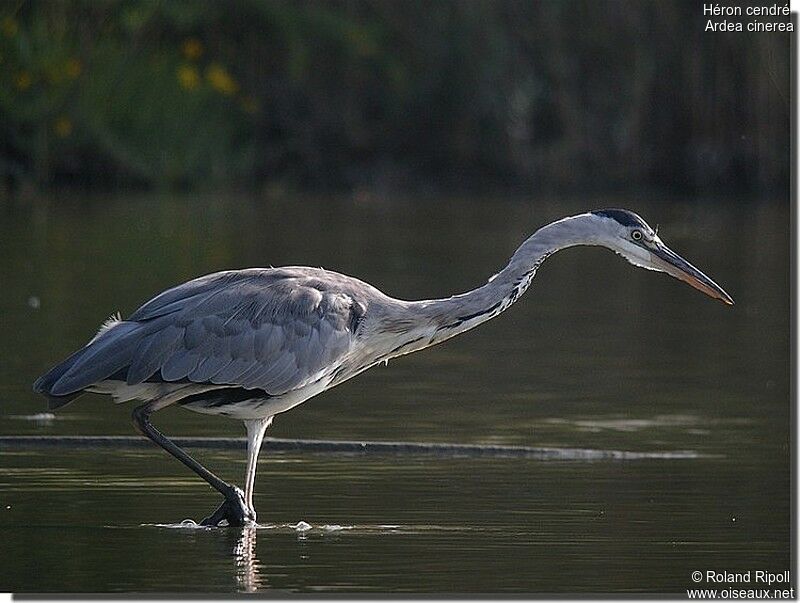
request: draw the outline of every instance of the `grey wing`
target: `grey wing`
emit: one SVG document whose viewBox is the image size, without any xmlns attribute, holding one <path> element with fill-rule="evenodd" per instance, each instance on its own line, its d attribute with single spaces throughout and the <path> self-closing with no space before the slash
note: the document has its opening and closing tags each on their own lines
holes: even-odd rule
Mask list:
<svg viewBox="0 0 800 603">
<path fill-rule="evenodd" d="M 262 390 L 273 396 L 280 395 L 321 379 L 341 365 L 351 351 L 365 306 L 353 292 L 302 272 L 276 269 L 219 273 L 198 279 L 162 293 L 90 343 L 82 357 L 59 375 L 53 391 L 58 395 L 76 391 L 102 379 L 117 378 L 131 385 L 149 381 L 187 382 L 226 385 Z"/>
</svg>

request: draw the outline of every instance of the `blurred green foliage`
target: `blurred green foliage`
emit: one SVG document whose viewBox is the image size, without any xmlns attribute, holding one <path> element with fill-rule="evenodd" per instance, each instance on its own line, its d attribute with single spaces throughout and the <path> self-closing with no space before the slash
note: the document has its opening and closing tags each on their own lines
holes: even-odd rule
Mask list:
<svg viewBox="0 0 800 603">
<path fill-rule="evenodd" d="M 540 190 L 657 187 L 668 189 L 789 190 L 789 38 L 787 34 L 706 34 L 698 2 L 459 0 L 238 0 L 230 3 L 193 0 L 93 0 L 7 1 L 0 8 L 0 171 L 8 183 L 189 187 L 280 183 L 309 187 L 408 187 L 414 183 L 535 186 Z"/>
</svg>

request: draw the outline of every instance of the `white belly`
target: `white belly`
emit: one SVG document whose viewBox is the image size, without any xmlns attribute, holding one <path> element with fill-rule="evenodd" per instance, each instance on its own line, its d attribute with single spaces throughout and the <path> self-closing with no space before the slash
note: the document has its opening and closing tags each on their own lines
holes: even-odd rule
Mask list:
<svg viewBox="0 0 800 603">
<path fill-rule="evenodd" d="M 203 414 L 218 415 L 243 420 L 264 419 L 289 410 L 327 389 L 327 382 L 320 381 L 287 393 L 280 396 L 266 397 L 258 390 L 253 390 L 253 397 L 222 405 L 215 405 L 204 400 L 199 400 L 181 405 L 186 409 Z"/>
<path fill-rule="evenodd" d="M 151 401 L 174 395 L 184 397 L 209 392 L 209 400 L 203 399 L 181 404 L 186 409 L 203 414 L 218 415 L 243 420 L 267 418 L 286 411 L 296 406 L 327 389 L 328 383 L 325 379 L 280 396 L 268 397 L 259 390 L 253 390 L 253 397 L 222 405 L 213 404 L 214 390 L 227 389 L 231 386 L 175 383 L 145 383 L 131 386 L 122 381 L 103 381 L 89 388 L 91 392 L 112 395 L 116 404 L 132 400 Z M 180 397 L 174 402 L 180 405 Z"/>
</svg>

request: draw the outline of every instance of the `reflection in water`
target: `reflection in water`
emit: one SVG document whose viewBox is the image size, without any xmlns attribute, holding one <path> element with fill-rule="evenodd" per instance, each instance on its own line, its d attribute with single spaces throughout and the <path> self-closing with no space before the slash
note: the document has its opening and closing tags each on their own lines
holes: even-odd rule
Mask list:
<svg viewBox="0 0 800 603">
<path fill-rule="evenodd" d="M 236 592 L 242 592 L 253 593 L 266 586 L 266 579 L 262 577 L 260 571 L 263 566 L 256 556 L 256 541 L 258 525 L 250 525 L 242 527 L 240 532 L 236 533 L 236 528 L 230 528 L 226 527 L 220 528 L 203 526 L 190 519 L 186 519 L 179 523 L 159 524 L 139 524 L 143 527 L 150 526 L 180 530 L 199 531 L 212 534 L 221 532 L 223 542 L 230 546 L 231 540 L 235 535 L 235 542 L 231 550 L 236 570 Z"/>
<path fill-rule="evenodd" d="M 16 420 L 29 421 L 35 425 L 41 427 L 46 426 L 50 426 L 55 419 L 57 418 L 55 414 L 47 412 L 45 413 L 40 413 L 25 415 L 7 415 L 7 418 Z"/>
<path fill-rule="evenodd" d="M 257 530 L 256 526 L 244 526 L 238 538 L 233 550 L 234 559 L 236 564 L 236 571 L 237 591 L 250 593 L 258 591 L 265 585 L 265 581 L 260 574 L 261 564 L 256 556 L 256 538 Z"/>
</svg>

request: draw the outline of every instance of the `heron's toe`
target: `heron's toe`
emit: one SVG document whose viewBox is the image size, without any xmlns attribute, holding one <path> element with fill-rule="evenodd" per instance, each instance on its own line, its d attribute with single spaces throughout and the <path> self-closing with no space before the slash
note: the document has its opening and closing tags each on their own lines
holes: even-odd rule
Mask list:
<svg viewBox="0 0 800 603">
<path fill-rule="evenodd" d="M 200 525 L 205 526 L 214 527 L 218 526 L 221 521 L 227 517 L 228 509 L 228 501 L 226 500 L 209 516 L 203 519 L 200 523 Z"/>
<path fill-rule="evenodd" d="M 243 526 L 249 523 L 255 523 L 256 518 L 255 511 L 249 508 L 246 503 L 244 494 L 242 490 L 236 486 L 231 486 L 225 500 L 212 514 L 201 521 L 201 525 L 208 526 L 219 526 L 223 520 L 230 526 Z"/>
</svg>

